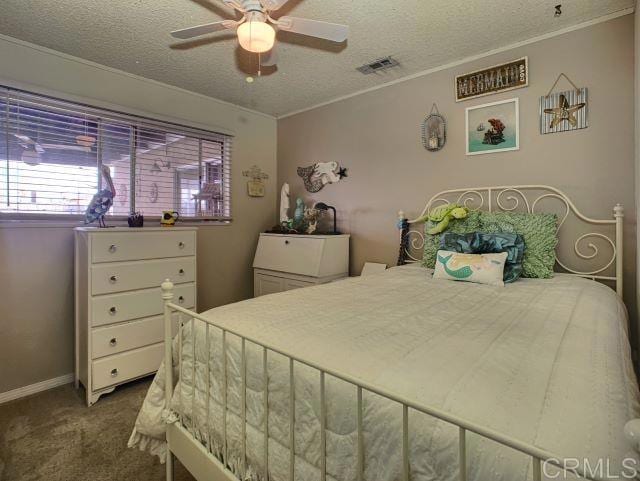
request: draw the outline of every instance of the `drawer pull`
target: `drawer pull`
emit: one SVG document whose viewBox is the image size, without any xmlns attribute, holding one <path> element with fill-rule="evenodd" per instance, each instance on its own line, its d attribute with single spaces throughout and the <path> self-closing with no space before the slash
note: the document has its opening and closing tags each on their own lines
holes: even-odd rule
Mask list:
<svg viewBox="0 0 640 481">
<path fill-rule="evenodd" d="M 178 243 L 178 247 L 181 249 L 183 249 L 185 247 L 185 243 L 181 241 Z"/>
<path fill-rule="evenodd" d="M 111 253 L 115 253 L 117 249 L 117 246 L 114 244 L 113 244 L 109 246 L 108 251 Z"/>
<path fill-rule="evenodd" d="M 185 273 L 184 269 L 180 269 L 179 271 L 179 275 L 184 275 Z"/>
<path fill-rule="evenodd" d="M 117 340 L 116 338 L 112 338 L 109 343 L 112 347 L 117 345 Z"/>
<path fill-rule="evenodd" d="M 118 279 L 119 278 L 115 275 L 111 275 L 113 276 L 110 276 L 109 281 L 112 283 L 116 283 Z"/>
<path fill-rule="evenodd" d="M 117 312 L 117 308 L 114 306 L 109 309 L 109 312 L 111 315 L 115 315 Z"/>
<path fill-rule="evenodd" d="M 116 368 L 112 369 L 110 375 L 111 373 L 111 377 L 115 377 L 114 378 L 118 376 L 118 370 L 119 369 Z"/>
<path fill-rule="evenodd" d="M 184 296 L 179 296 L 178 301 L 181 304 L 183 304 L 185 299 L 184 300 Z"/>
<path fill-rule="evenodd" d="M 289 240 L 285 240 L 285 244 L 287 245 L 291 242 Z"/>
</svg>

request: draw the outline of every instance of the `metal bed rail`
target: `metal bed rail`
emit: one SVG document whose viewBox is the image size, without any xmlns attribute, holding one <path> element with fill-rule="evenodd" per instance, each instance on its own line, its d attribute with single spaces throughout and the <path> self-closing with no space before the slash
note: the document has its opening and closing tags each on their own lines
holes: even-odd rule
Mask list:
<svg viewBox="0 0 640 481">
<path fill-rule="evenodd" d="M 289 418 L 289 481 L 295 481 L 295 381 L 294 376 L 296 363 L 315 369 L 319 372 L 321 430 L 320 434 L 321 464 L 320 469 L 322 481 L 327 480 L 326 421 L 327 414 L 325 382 L 328 375 L 356 386 L 357 392 L 357 481 L 364 481 L 365 463 L 365 450 L 363 434 L 363 391 L 369 391 L 399 404 L 402 409 L 402 481 L 410 481 L 409 409 L 428 415 L 458 427 L 458 445 L 459 481 L 467 481 L 469 469 L 467 459 L 467 433 L 471 432 L 529 456 L 532 463 L 533 481 L 542 481 L 543 463 L 548 463 L 574 476 L 593 481 L 605 481 L 605 479 L 587 471 L 586 466 L 576 466 L 573 462 L 532 444 L 527 443 L 444 411 L 403 397 L 382 387 L 374 385 L 351 375 L 327 368 L 313 361 L 307 360 L 229 328 L 221 326 L 198 314 L 173 303 L 173 285 L 168 278 L 161 285 L 164 308 L 165 335 L 165 409 L 170 410 L 173 393 L 173 370 L 166 367 L 166 360 L 172 359 L 172 313 L 177 312 L 205 323 L 207 353 L 210 354 L 209 331 L 211 327 L 221 331 L 223 375 L 222 410 L 223 414 L 222 445 L 225 467 L 228 459 L 227 426 L 227 334 L 239 337 L 241 344 L 241 420 L 242 426 L 241 461 L 242 465 L 240 470 L 243 479 L 247 470 L 246 421 L 246 393 L 247 373 L 246 342 L 262 347 L 264 389 L 263 393 L 264 421 L 264 463 L 262 476 L 265 481 L 269 479 L 268 413 L 269 403 L 267 361 L 270 351 L 288 359 L 290 395 Z M 167 447 L 166 472 L 168 481 L 173 480 L 173 461 L 170 446 Z M 182 371 L 182 319 L 178 333 L 180 376 L 186 375 Z M 207 374 L 207 406 L 206 413 L 207 441 L 209 436 L 209 397 L 211 380 Z M 195 341 L 191 377 L 195 380 Z M 192 403 L 195 398 L 195 384 L 191 383 L 193 392 Z M 195 323 L 190 331 L 195 340 Z"/>
</svg>

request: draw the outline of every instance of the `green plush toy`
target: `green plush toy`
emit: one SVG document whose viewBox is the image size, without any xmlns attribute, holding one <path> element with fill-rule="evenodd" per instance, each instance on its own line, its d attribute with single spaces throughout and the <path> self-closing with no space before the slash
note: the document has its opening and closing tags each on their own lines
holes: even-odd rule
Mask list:
<svg viewBox="0 0 640 481">
<path fill-rule="evenodd" d="M 444 204 L 436 207 L 425 216 L 423 220 L 428 220 L 437 224 L 425 232 L 430 235 L 436 235 L 445 231 L 452 219 L 463 219 L 467 217 L 468 213 L 468 208 L 456 204 Z"/>
</svg>

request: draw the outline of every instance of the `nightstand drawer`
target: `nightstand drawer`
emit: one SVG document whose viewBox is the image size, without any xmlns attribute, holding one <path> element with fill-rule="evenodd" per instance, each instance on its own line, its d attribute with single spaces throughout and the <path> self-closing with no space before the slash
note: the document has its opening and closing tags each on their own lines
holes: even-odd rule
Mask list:
<svg viewBox="0 0 640 481">
<path fill-rule="evenodd" d="M 106 233 L 93 236 L 92 243 L 92 254 L 91 259 L 93 263 L 111 262 L 131 260 L 140 260 L 158 258 L 190 256 L 195 255 L 196 243 L 196 236 L 194 231 L 170 231 L 168 227 L 166 232 L 160 231 L 146 232 L 142 231 L 136 232 L 122 232 Z"/>
<path fill-rule="evenodd" d="M 153 317 L 112 326 L 96 328 L 92 330 L 92 357 L 95 359 L 142 347 L 164 341 L 164 316 Z M 174 312 L 172 334 L 174 337 L 178 330 L 178 314 Z"/>
<path fill-rule="evenodd" d="M 97 390 L 157 371 L 163 358 L 164 352 L 164 343 L 159 343 L 154 345 L 118 354 L 101 359 L 92 363 L 93 384 L 92 389 Z"/>
<path fill-rule="evenodd" d="M 254 296 L 257 297 L 263 295 L 271 294 L 281 292 L 285 290 L 284 285 L 285 279 L 278 277 L 270 275 L 259 273 L 254 273 Z"/>
<path fill-rule="evenodd" d="M 171 279 L 174 284 L 195 282 L 195 257 L 181 257 L 168 259 L 142 261 L 123 263 L 106 263 L 91 266 L 91 283 L 93 295 L 112 293 L 159 286 L 167 278 Z"/>
<path fill-rule="evenodd" d="M 319 238 L 288 236 L 270 236 L 262 235 L 256 252 L 253 267 L 264 269 L 302 275 L 317 275 L 322 257 L 324 240 Z"/>
<path fill-rule="evenodd" d="M 147 289 L 117 294 L 99 296 L 91 298 L 92 326 L 97 326 L 117 323 L 125 321 L 159 315 L 163 313 L 163 302 L 161 296 L 161 289 L 159 288 Z M 174 303 L 192 309 L 195 305 L 195 285 L 191 283 L 177 285 L 174 290 Z"/>
<path fill-rule="evenodd" d="M 292 279 L 284 279 L 284 286 L 283 286 L 285 291 L 316 285 L 315 283 L 305 281 L 301 281 Z"/>
</svg>

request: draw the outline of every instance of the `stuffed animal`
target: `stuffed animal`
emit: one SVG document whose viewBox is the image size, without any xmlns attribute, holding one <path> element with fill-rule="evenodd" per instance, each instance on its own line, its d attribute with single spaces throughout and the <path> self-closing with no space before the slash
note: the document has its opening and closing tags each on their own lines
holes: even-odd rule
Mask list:
<svg viewBox="0 0 640 481">
<path fill-rule="evenodd" d="M 424 220 L 428 220 L 437 224 L 426 231 L 430 235 L 436 235 L 445 231 L 449 225 L 450 221 L 454 219 L 463 219 L 467 217 L 468 213 L 468 208 L 456 204 L 445 204 L 436 207 L 429 212 Z"/>
</svg>

